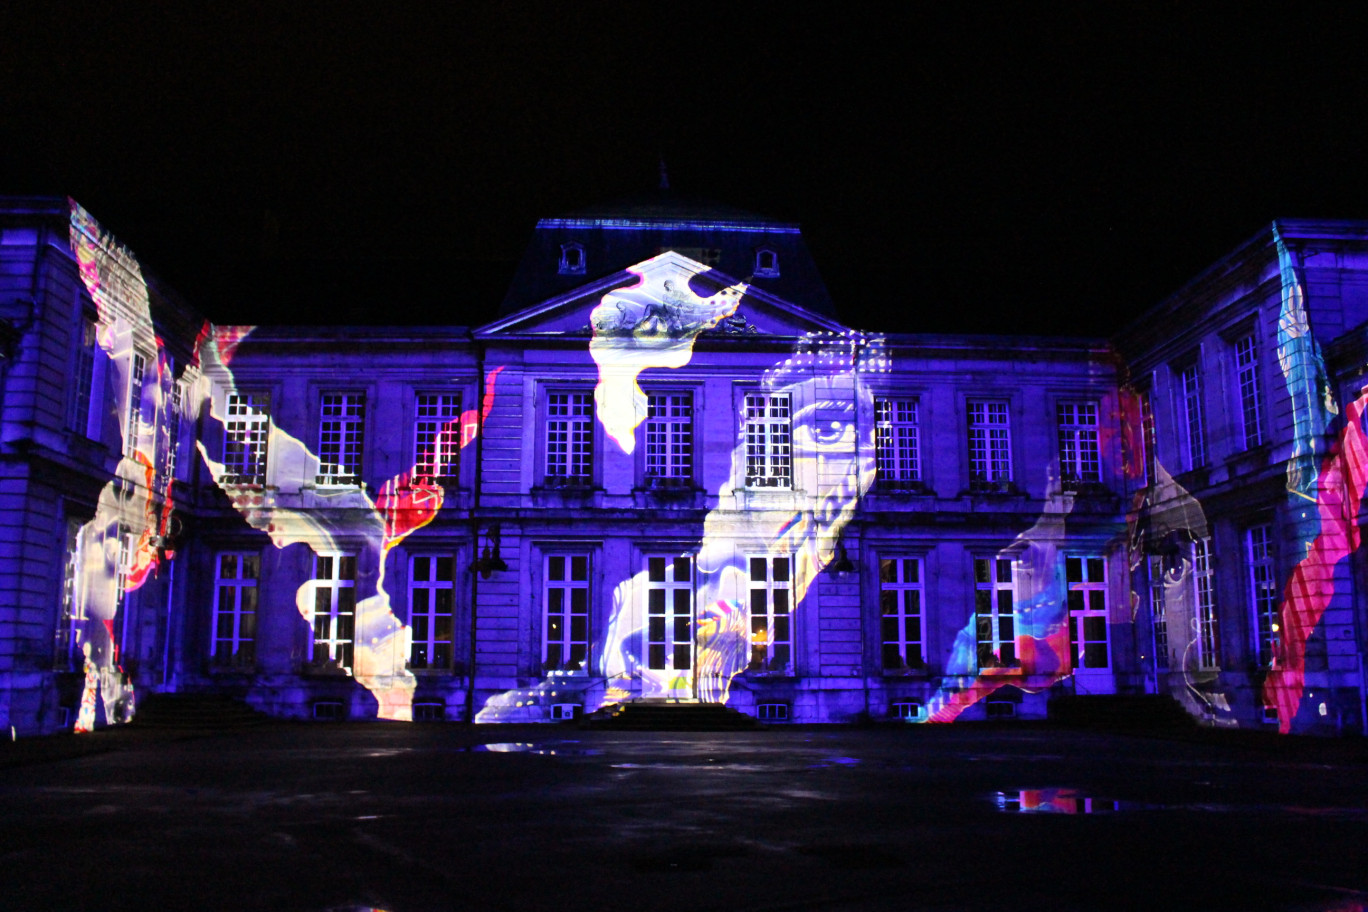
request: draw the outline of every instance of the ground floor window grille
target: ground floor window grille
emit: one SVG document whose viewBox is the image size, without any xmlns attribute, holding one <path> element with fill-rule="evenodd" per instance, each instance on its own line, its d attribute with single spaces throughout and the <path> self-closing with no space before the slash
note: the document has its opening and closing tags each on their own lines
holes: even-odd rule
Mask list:
<svg viewBox="0 0 1368 912">
<path fill-rule="evenodd" d="M 788 671 L 791 667 L 792 649 L 791 559 L 787 557 L 753 556 L 749 558 L 749 601 L 751 641 L 750 671 Z"/>
<path fill-rule="evenodd" d="M 552 554 L 545 557 L 544 596 L 543 666 L 545 670 L 578 671 L 587 670 L 589 658 L 589 556 L 585 554 Z"/>
<path fill-rule="evenodd" d="M 1070 557 L 1065 558 L 1072 666 L 1076 670 L 1101 670 L 1109 667 L 1106 563 L 1102 557 Z"/>
<path fill-rule="evenodd" d="M 1015 592 L 1013 560 L 1004 558 L 976 558 L 975 563 L 975 599 L 977 656 L 979 669 L 1014 668 L 1019 666 L 1015 650 L 1015 621 L 1014 612 Z"/>
<path fill-rule="evenodd" d="M 885 671 L 898 671 L 924 668 L 923 647 L 923 585 L 921 560 L 917 558 L 885 558 L 880 560 L 880 583 L 882 666 Z"/>
<path fill-rule="evenodd" d="M 356 555 L 334 553 L 315 555 L 313 638 L 312 662 L 317 665 L 330 665 L 350 669 L 353 661 L 354 638 Z"/>
<path fill-rule="evenodd" d="M 771 722 L 779 722 L 788 721 L 790 717 L 789 706 L 785 703 L 758 703 L 757 708 L 757 717 L 760 721 Z"/>
<path fill-rule="evenodd" d="M 228 552 L 219 554 L 216 566 L 213 640 L 211 650 L 211 664 L 217 668 L 249 668 L 255 664 L 255 627 L 257 610 L 260 558 L 258 553 Z"/>
<path fill-rule="evenodd" d="M 455 594 L 454 585 L 455 558 L 448 556 L 414 555 L 411 559 L 411 568 L 409 589 L 410 603 L 411 648 L 409 662 L 410 669 L 450 669 L 453 659 Z"/>
</svg>

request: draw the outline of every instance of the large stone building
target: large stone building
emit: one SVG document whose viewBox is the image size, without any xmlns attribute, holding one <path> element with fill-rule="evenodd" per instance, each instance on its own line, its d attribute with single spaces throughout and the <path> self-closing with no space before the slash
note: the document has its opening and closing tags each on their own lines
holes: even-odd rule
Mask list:
<svg viewBox="0 0 1368 912">
<path fill-rule="evenodd" d="M 0 205 L 1 430 L 0 721 L 22 735 L 126 720 L 149 692 L 227 693 L 278 716 L 540 722 L 639 699 L 720 702 L 772 722 L 1045 717 L 1051 699 L 1074 694 L 1170 694 L 1204 722 L 1309 731 L 1363 731 L 1367 605 L 1358 515 L 1367 468 L 1360 375 L 1368 364 L 1368 224 L 1278 221 L 1111 340 L 882 333 L 843 325 L 796 226 L 716 207 L 684 206 L 663 197 L 541 222 L 495 322 L 477 327 L 215 327 L 142 272 L 139 263 L 74 202 L 10 198 Z"/>
</svg>

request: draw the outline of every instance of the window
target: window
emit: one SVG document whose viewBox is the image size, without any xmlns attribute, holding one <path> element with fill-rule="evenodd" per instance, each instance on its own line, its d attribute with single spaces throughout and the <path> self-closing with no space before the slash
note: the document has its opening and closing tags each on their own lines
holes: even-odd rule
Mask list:
<svg viewBox="0 0 1368 912">
<path fill-rule="evenodd" d="M 211 665 L 217 668 L 251 668 L 255 661 L 254 637 L 257 610 L 260 557 L 255 553 L 231 552 L 219 554 L 216 567 L 213 636 L 211 647 Z"/>
<path fill-rule="evenodd" d="M 1186 468 L 1190 470 L 1206 464 L 1204 437 L 1204 413 L 1201 390 L 1200 377 L 1197 364 L 1193 363 L 1182 370 L 1179 376 L 1183 421 L 1186 432 Z"/>
<path fill-rule="evenodd" d="M 95 322 L 87 317 L 83 317 L 80 326 L 71 398 L 68 404 L 67 426 L 73 431 L 90 436 L 90 420 L 93 402 L 97 340 L 97 330 Z"/>
<path fill-rule="evenodd" d="M 968 420 L 970 480 L 971 489 L 999 489 L 1011 482 L 1009 403 L 1004 401 L 971 401 L 967 404 Z"/>
<path fill-rule="evenodd" d="M 922 612 L 924 588 L 920 558 L 885 558 L 880 560 L 880 583 L 882 666 L 884 671 L 901 671 L 924 668 Z"/>
<path fill-rule="evenodd" d="M 921 479 L 921 469 L 919 439 L 919 399 L 875 399 L 875 441 L 877 481 L 880 488 L 891 490 L 914 488 Z"/>
<path fill-rule="evenodd" d="M 1018 668 L 1015 647 L 1015 628 L 1014 609 L 1015 593 L 1013 560 L 1004 558 L 976 558 L 974 562 L 975 574 L 975 597 L 977 656 L 980 670 L 996 668 Z"/>
<path fill-rule="evenodd" d="M 585 253 L 582 245 L 577 243 L 561 244 L 558 272 L 563 275 L 581 275 L 585 273 L 586 269 Z"/>
<path fill-rule="evenodd" d="M 1257 350 L 1254 336 L 1250 334 L 1237 340 L 1235 344 L 1235 355 L 1237 378 L 1241 404 L 1241 415 L 1245 448 L 1253 448 L 1263 443 L 1260 398 L 1257 377 Z"/>
<path fill-rule="evenodd" d="M 134 352 L 131 359 L 124 443 L 124 457 L 133 459 L 138 451 L 142 420 L 142 405 L 144 378 L 146 363 L 144 355 Z"/>
<path fill-rule="evenodd" d="M 1215 599 L 1215 586 L 1210 554 L 1211 538 L 1201 538 L 1192 543 L 1192 564 L 1196 599 L 1197 667 L 1204 669 L 1215 669 L 1219 667 L 1219 638 Z"/>
<path fill-rule="evenodd" d="M 167 482 L 177 477 L 182 430 L 182 411 L 185 398 L 185 384 L 181 381 L 174 381 L 170 389 L 170 400 L 166 417 L 167 431 L 167 445 L 165 474 Z"/>
<path fill-rule="evenodd" d="M 692 558 L 688 556 L 648 556 L 647 561 L 647 626 L 646 647 L 647 669 L 685 671 L 692 667 L 693 629 L 693 602 Z"/>
<path fill-rule="evenodd" d="M 228 394 L 226 401 L 224 468 L 223 483 L 265 485 L 270 425 L 270 395 L 263 392 L 237 392 Z"/>
<path fill-rule="evenodd" d="M 748 670 L 783 672 L 791 669 L 792 651 L 791 558 L 786 556 L 753 556 L 748 559 L 749 571 L 749 608 L 751 639 L 751 654 Z"/>
<path fill-rule="evenodd" d="M 1094 402 L 1058 402 L 1057 411 L 1061 482 L 1064 491 L 1073 491 L 1085 484 L 1096 484 L 1101 482 L 1100 468 L 1098 422 L 1098 405 Z"/>
<path fill-rule="evenodd" d="M 83 664 L 83 655 L 81 651 L 81 628 L 84 622 L 84 605 L 80 588 L 82 561 L 82 524 L 72 518 L 66 522 L 60 613 L 55 633 L 54 659 L 53 666 L 56 671 L 80 670 Z"/>
<path fill-rule="evenodd" d="M 589 659 L 589 556 L 585 554 L 550 554 L 545 557 L 544 596 L 543 665 L 544 671 L 587 671 Z"/>
<path fill-rule="evenodd" d="M 1270 525 L 1258 525 L 1247 529 L 1246 538 L 1251 608 L 1253 613 L 1257 642 L 1258 663 L 1262 667 L 1271 667 L 1280 638 L 1280 621 L 1275 584 L 1275 572 L 1272 548 L 1272 530 Z"/>
<path fill-rule="evenodd" d="M 455 480 L 459 475 L 459 457 L 461 446 L 461 397 L 459 393 L 423 393 L 416 396 L 414 435 L 414 467 L 412 484 L 430 484 L 440 480 Z"/>
<path fill-rule="evenodd" d="M 762 247 L 757 249 L 755 256 L 754 276 L 764 278 L 775 278 L 780 276 L 777 252 L 771 249 Z"/>
<path fill-rule="evenodd" d="M 648 487 L 689 487 L 692 482 L 693 427 L 692 422 L 692 395 L 688 393 L 649 393 L 645 435 L 645 474 Z"/>
<path fill-rule="evenodd" d="M 591 483 L 593 448 L 594 414 L 593 395 L 587 392 L 552 391 L 547 394 L 546 459 L 546 482 L 547 486 L 586 487 Z"/>
<path fill-rule="evenodd" d="M 412 669 L 448 669 L 452 666 L 454 633 L 454 557 L 415 555 L 410 558 L 409 590 L 411 645 L 408 667 Z"/>
<path fill-rule="evenodd" d="M 1106 561 L 1101 557 L 1087 557 L 1067 556 L 1065 562 L 1070 631 L 1072 667 L 1081 671 L 1105 669 L 1109 667 Z"/>
<path fill-rule="evenodd" d="M 786 488 L 791 486 L 791 445 L 790 400 L 786 394 L 749 393 L 745 395 L 746 466 L 745 486 Z"/>
<path fill-rule="evenodd" d="M 356 555 L 336 553 L 315 554 L 314 591 L 313 641 L 312 662 L 317 665 L 333 665 L 350 669 L 353 659 L 356 563 Z"/>
<path fill-rule="evenodd" d="M 115 616 L 121 619 L 116 649 L 121 651 L 129 645 L 130 623 L 130 616 L 133 612 L 129 608 L 129 587 L 128 583 L 137 549 L 135 535 L 126 524 L 120 523 L 118 527 L 118 561 L 116 570 L 115 605 Z"/>
<path fill-rule="evenodd" d="M 1156 469 L 1158 460 L 1157 443 L 1157 431 L 1151 393 L 1147 390 L 1138 393 L 1141 413 L 1141 444 L 1143 448 L 1142 464 L 1145 475 L 1143 480 L 1145 484 L 1154 483 L 1158 477 Z"/>
<path fill-rule="evenodd" d="M 362 393 L 324 393 L 321 398 L 319 458 L 319 472 L 315 481 L 320 485 L 360 485 L 364 436 L 365 398 Z"/>
<path fill-rule="evenodd" d="M 1156 669 L 1163 670 L 1169 668 L 1169 645 L 1164 560 L 1161 556 L 1150 556 L 1149 561 L 1149 587 Z"/>
</svg>

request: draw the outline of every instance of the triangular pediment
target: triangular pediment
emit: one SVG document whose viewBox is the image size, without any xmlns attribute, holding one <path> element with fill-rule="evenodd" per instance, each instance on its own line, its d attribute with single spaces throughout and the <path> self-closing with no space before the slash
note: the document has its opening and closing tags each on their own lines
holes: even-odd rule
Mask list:
<svg viewBox="0 0 1368 912">
<path fill-rule="evenodd" d="M 479 338 L 536 336 L 649 335 L 736 335 L 792 337 L 814 332 L 842 332 L 846 327 L 710 267 L 672 249 L 609 276 L 588 283 L 480 327 L 474 334 Z"/>
</svg>

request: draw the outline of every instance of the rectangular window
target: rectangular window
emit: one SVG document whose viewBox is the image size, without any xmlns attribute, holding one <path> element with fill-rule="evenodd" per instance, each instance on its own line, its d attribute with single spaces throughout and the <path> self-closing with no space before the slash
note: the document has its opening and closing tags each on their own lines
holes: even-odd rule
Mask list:
<svg viewBox="0 0 1368 912">
<path fill-rule="evenodd" d="M 1259 525 L 1247 529 L 1246 540 L 1249 577 L 1250 600 L 1257 640 L 1258 664 L 1265 668 L 1271 667 L 1280 637 L 1280 621 L 1275 584 L 1275 571 L 1272 547 L 1272 528 L 1268 525 Z"/>
<path fill-rule="evenodd" d="M 226 484 L 242 484 L 265 485 L 270 430 L 270 395 L 264 392 L 237 392 L 228 394 L 226 400 L 227 419 L 225 425 L 224 475 L 221 481 Z"/>
<path fill-rule="evenodd" d="M 1197 633 L 1197 667 L 1204 669 L 1215 669 L 1219 667 L 1219 634 L 1216 610 L 1214 573 L 1211 564 L 1211 538 L 1202 538 L 1192 542 L 1192 562 L 1195 593 Z"/>
<path fill-rule="evenodd" d="M 745 398 L 746 468 L 746 487 L 764 487 L 787 488 L 791 486 L 791 429 L 790 400 L 787 394 L 748 393 Z"/>
<path fill-rule="evenodd" d="M 320 485 L 360 485 L 364 442 L 365 396 L 361 393 L 323 393 L 321 399 L 319 446 L 319 472 L 315 482 Z"/>
<path fill-rule="evenodd" d="M 1077 490 L 1080 485 L 1101 483 L 1100 468 L 1098 414 L 1098 405 L 1094 402 L 1058 402 L 1057 407 L 1058 437 L 1059 446 L 1061 483 L 1064 491 Z"/>
<path fill-rule="evenodd" d="M 1166 670 L 1169 666 L 1169 644 L 1165 582 L 1164 559 L 1159 556 L 1151 556 L 1149 560 L 1149 582 L 1150 604 L 1156 665 L 1156 670 Z"/>
<path fill-rule="evenodd" d="M 124 444 L 124 457 L 134 459 L 139 447 L 142 424 L 142 406 L 144 379 L 146 368 L 146 360 L 142 354 L 134 352 L 131 358 Z"/>
<path fill-rule="evenodd" d="M 184 383 L 180 381 L 172 382 L 170 390 L 170 399 L 166 416 L 167 438 L 166 466 L 165 473 L 167 483 L 177 477 L 182 429 L 182 411 L 184 400 Z"/>
<path fill-rule="evenodd" d="M 211 664 L 217 668 L 251 668 L 255 662 L 255 632 L 260 564 L 260 556 L 256 553 L 231 552 L 219 554 L 216 566 L 213 637 L 211 648 Z"/>
<path fill-rule="evenodd" d="M 71 397 L 68 404 L 67 427 L 73 431 L 83 434 L 88 434 L 94 384 L 95 362 L 97 344 L 96 325 L 93 320 L 83 317 L 80 326 Z"/>
<path fill-rule="evenodd" d="M 461 397 L 459 393 L 419 393 L 416 398 L 414 433 L 414 468 L 412 480 L 413 484 L 431 484 L 440 480 L 456 480 L 459 475 L 459 457 L 461 446 Z"/>
<path fill-rule="evenodd" d="M 80 647 L 81 627 L 84 621 L 84 605 L 80 589 L 82 560 L 81 546 L 82 538 L 82 523 L 69 518 L 66 523 L 60 613 L 55 633 L 54 659 L 53 666 L 56 671 L 80 670 L 83 665 L 83 656 Z"/>
<path fill-rule="evenodd" d="M 133 569 L 133 565 L 137 549 L 137 538 L 127 525 L 120 523 L 118 527 L 118 561 L 116 570 L 115 605 L 115 617 L 119 619 L 120 627 L 116 649 L 120 651 L 127 648 L 131 631 L 130 617 L 133 612 L 129 609 L 129 592 L 128 581 Z"/>
<path fill-rule="evenodd" d="M 682 671 L 691 669 L 693 644 L 693 601 L 692 558 L 688 556 L 648 556 L 646 585 L 647 607 L 646 655 L 648 669 Z"/>
<path fill-rule="evenodd" d="M 786 556 L 753 556 L 748 558 L 749 574 L 749 608 L 751 639 L 751 654 L 748 670 L 782 672 L 792 670 L 792 622 L 791 585 L 792 559 Z"/>
<path fill-rule="evenodd" d="M 455 629 L 454 618 L 455 594 L 455 559 L 450 556 L 414 555 L 410 560 L 409 593 L 411 637 L 411 648 L 408 666 L 412 669 L 450 669 L 452 665 Z"/>
<path fill-rule="evenodd" d="M 1247 449 L 1257 447 L 1263 443 L 1261 405 L 1257 377 L 1257 350 L 1254 336 L 1250 334 L 1237 340 L 1235 344 L 1235 356 L 1238 386 L 1240 395 L 1244 443 Z"/>
<path fill-rule="evenodd" d="M 1158 478 L 1156 468 L 1158 460 L 1157 443 L 1157 431 L 1151 393 L 1147 391 L 1142 391 L 1138 394 L 1141 413 L 1141 444 L 1143 448 L 1142 463 L 1145 474 L 1143 481 L 1147 485 Z"/>
<path fill-rule="evenodd" d="M 690 393 L 649 393 L 645 434 L 645 473 L 647 485 L 651 487 L 689 487 L 692 483 L 693 426 L 692 421 L 692 397 Z"/>
<path fill-rule="evenodd" d="M 1179 380 L 1184 425 L 1186 432 L 1186 468 L 1190 470 L 1206 464 L 1204 436 L 1204 412 L 1198 364 L 1194 363 L 1180 371 Z"/>
<path fill-rule="evenodd" d="M 970 401 L 967 405 L 968 421 L 970 488 L 997 489 L 1011 481 L 1009 402 L 1003 401 Z"/>
<path fill-rule="evenodd" d="M 919 437 L 919 399 L 875 399 L 875 445 L 877 481 L 880 488 L 894 490 L 911 488 L 921 480 L 921 467 Z"/>
<path fill-rule="evenodd" d="M 317 665 L 334 665 L 341 668 L 351 668 L 353 659 L 355 602 L 356 555 L 337 553 L 315 554 L 313 636 L 312 662 Z"/>
<path fill-rule="evenodd" d="M 559 391 L 547 393 L 546 454 L 546 485 L 552 486 L 588 487 L 591 483 L 593 450 L 594 410 L 593 395 L 588 392 Z"/>
<path fill-rule="evenodd" d="M 921 560 L 917 558 L 885 558 L 880 560 L 880 594 L 881 616 L 882 666 L 884 671 L 902 671 L 924 668 L 923 598 L 924 594 Z"/>
<path fill-rule="evenodd" d="M 1016 655 L 1014 605 L 1015 600 L 1014 561 L 1003 558 L 976 558 L 974 562 L 975 572 L 975 600 L 977 651 L 979 669 L 1014 668 L 1019 665 Z"/>
<path fill-rule="evenodd" d="M 587 671 L 589 660 L 589 554 L 552 554 L 545 557 L 544 595 L 543 666 L 545 671 Z"/>
<path fill-rule="evenodd" d="M 1085 557 L 1067 556 L 1065 562 L 1071 643 L 1072 667 L 1076 670 L 1103 670 L 1109 668 L 1106 562 L 1102 557 Z"/>
</svg>

